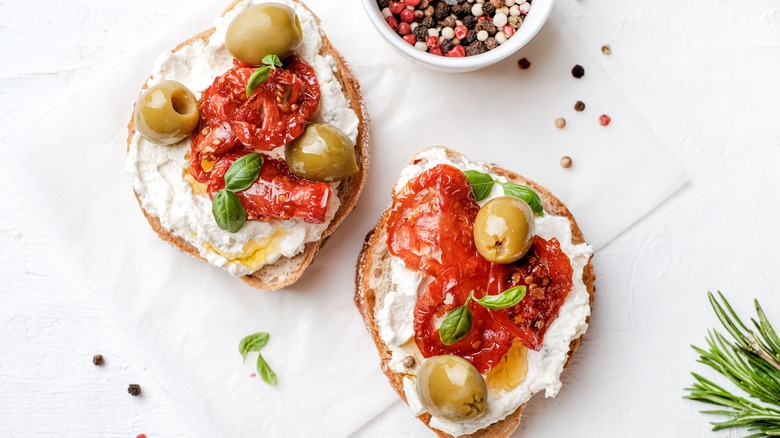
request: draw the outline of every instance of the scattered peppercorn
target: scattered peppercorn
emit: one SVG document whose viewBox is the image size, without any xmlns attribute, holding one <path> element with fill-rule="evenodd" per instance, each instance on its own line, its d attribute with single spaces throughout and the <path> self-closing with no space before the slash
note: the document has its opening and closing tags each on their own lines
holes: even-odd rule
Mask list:
<svg viewBox="0 0 780 438">
<path fill-rule="evenodd" d="M 136 438 L 148 438 L 147 435 L 142 433 L 143 434 L 138 434 Z"/>
<path fill-rule="evenodd" d="M 580 65 L 575 65 L 572 69 L 572 75 L 576 78 L 580 79 L 579 78 L 583 77 L 585 73 L 584 68 Z"/>
<path fill-rule="evenodd" d="M 579 112 L 584 111 L 585 107 L 585 103 L 581 101 L 577 101 L 574 106 L 575 111 Z"/>
<path fill-rule="evenodd" d="M 136 384 L 130 384 L 128 387 L 128 393 L 133 396 L 137 396 L 141 395 L 141 389 L 140 385 Z"/>
<path fill-rule="evenodd" d="M 566 121 L 564 118 L 560 118 L 560 117 L 555 120 L 555 127 L 559 129 L 561 129 L 565 127 L 566 125 Z"/>
<path fill-rule="evenodd" d="M 608 115 L 604 114 L 603 114 L 599 117 L 599 121 L 602 126 L 606 126 L 610 124 L 611 120 L 611 119 Z"/>
<path fill-rule="evenodd" d="M 611 49 L 609 45 L 603 45 L 601 48 L 601 52 L 605 55 L 610 55 L 611 53 Z"/>
<path fill-rule="evenodd" d="M 525 58 L 525 57 L 518 60 L 518 66 L 521 70 L 525 70 L 529 68 L 531 65 L 530 61 Z"/>
<path fill-rule="evenodd" d="M 407 356 L 404 358 L 403 365 L 407 368 L 412 368 L 415 364 L 415 358 L 412 356 Z"/>
<path fill-rule="evenodd" d="M 564 168 L 570 168 L 572 165 L 572 159 L 568 156 L 563 156 L 560 161 L 560 165 Z"/>
<path fill-rule="evenodd" d="M 93 356 L 93 364 L 96 366 L 100 366 L 104 364 L 104 357 L 100 354 L 98 354 Z"/>
</svg>

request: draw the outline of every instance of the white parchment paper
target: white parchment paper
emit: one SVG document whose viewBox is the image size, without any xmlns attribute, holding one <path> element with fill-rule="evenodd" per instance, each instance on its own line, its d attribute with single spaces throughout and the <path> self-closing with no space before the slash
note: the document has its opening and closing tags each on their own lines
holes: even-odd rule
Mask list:
<svg viewBox="0 0 780 438">
<path fill-rule="evenodd" d="M 357 209 L 333 236 L 299 283 L 282 291 L 270 293 L 252 289 L 221 271 L 184 255 L 157 238 L 141 214 L 123 170 L 126 141 L 126 127 L 134 101 L 158 53 L 205 28 L 224 5 L 207 2 L 193 8 L 193 17 L 172 27 L 120 64 L 98 77 L 23 130 L 2 140 L 5 168 L 69 254 L 82 268 L 91 293 L 111 311 L 164 389 L 203 436 L 347 436 L 397 399 L 379 368 L 375 349 L 353 304 L 355 262 L 364 236 L 390 201 L 389 192 L 401 168 L 416 151 L 436 143 L 456 149 L 475 159 L 494 162 L 523 174 L 550 188 L 570 207 L 587 237 L 598 249 L 686 183 L 686 177 L 679 164 L 556 13 L 528 47 L 506 61 L 482 71 L 451 76 L 427 71 L 405 60 L 382 41 L 356 3 L 348 8 L 323 0 L 310 0 L 309 5 L 322 18 L 325 31 L 350 63 L 362 86 L 374 133 L 371 175 Z M 251 359 L 243 366 L 236 347 L 244 334 L 268 330 L 272 338 L 262 353 L 279 375 L 279 387 L 272 388 L 249 376 L 255 369 Z M 587 74 L 576 80 L 569 73 L 574 64 L 584 65 Z M 573 157 L 571 169 L 560 168 L 559 161 L 564 154 Z M 603 128 L 597 121 L 602 112 L 611 116 L 612 124 Z M 521 72 L 515 62 L 525 56 L 533 65 Z M 586 102 L 586 111 L 577 114 L 572 107 L 577 99 Z M 562 131 L 553 126 L 556 117 L 565 117 L 568 123 Z"/>
</svg>

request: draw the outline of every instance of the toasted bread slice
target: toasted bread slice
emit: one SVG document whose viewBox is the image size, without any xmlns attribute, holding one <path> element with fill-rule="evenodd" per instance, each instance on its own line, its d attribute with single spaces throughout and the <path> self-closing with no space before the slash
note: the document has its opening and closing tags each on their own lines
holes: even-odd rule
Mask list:
<svg viewBox="0 0 780 438">
<path fill-rule="evenodd" d="M 377 296 L 382 296 L 393 287 L 389 276 L 391 259 L 386 242 L 386 227 L 391 208 L 387 208 L 374 228 L 367 235 L 357 265 L 355 302 L 363 318 L 364 322 L 376 345 L 380 356 L 382 370 L 388 378 L 392 386 L 403 400 L 408 403 L 402 381 L 403 375 L 396 373 L 389 368 L 388 364 L 392 357 L 392 353 L 380 336 L 380 330 L 375 319 Z M 571 214 L 564 204 L 543 187 L 515 173 L 503 169 L 495 165 L 489 165 L 490 172 L 504 177 L 513 182 L 527 186 L 535 191 L 541 199 L 544 210 L 550 214 L 568 218 L 571 226 L 573 244 L 585 243 L 582 233 Z M 498 422 L 465 437 L 477 438 L 496 437 L 508 437 L 519 426 L 523 404 L 517 410 Z M 590 260 L 583 270 L 583 281 L 590 296 L 590 303 L 592 303 L 595 289 L 593 268 Z M 571 342 L 567 365 L 581 341 L 580 337 Z M 431 416 L 426 413 L 417 417 L 429 427 Z M 459 153 L 446 149 L 448 156 L 452 158 L 463 157 Z M 444 432 L 431 428 L 440 437 L 452 437 Z M 412 161 L 419 164 L 422 159 L 416 158 Z"/>
<path fill-rule="evenodd" d="M 288 286 L 298 280 L 314 259 L 317 253 L 326 240 L 355 206 L 365 183 L 370 162 L 370 136 L 369 121 L 363 102 L 360 86 L 353 73 L 340 53 L 336 51 L 322 30 L 319 31 L 323 42 L 320 55 L 330 55 L 335 61 L 337 70 L 335 74 L 352 109 L 359 119 L 358 132 L 355 151 L 357 161 L 359 165 L 359 171 L 341 182 L 338 189 L 338 196 L 341 203 L 337 213 L 318 241 L 307 243 L 302 252 L 290 258 L 283 257 L 274 263 L 266 265 L 249 275 L 241 277 L 244 282 L 257 289 L 274 290 Z M 150 215 L 142 206 L 136 193 L 136 198 L 147 220 L 160 237 L 185 253 L 205 261 L 194 246 L 162 227 L 158 218 Z M 175 52 L 199 39 L 207 42 L 216 29 L 211 28 L 183 42 L 173 50 Z M 136 130 L 132 115 L 128 127 L 128 149 Z M 223 12 L 223 16 L 236 6 L 241 0 L 236 0 Z M 312 12 L 319 26 L 320 19 Z M 308 10 L 302 2 L 294 0 L 301 5 Z"/>
</svg>

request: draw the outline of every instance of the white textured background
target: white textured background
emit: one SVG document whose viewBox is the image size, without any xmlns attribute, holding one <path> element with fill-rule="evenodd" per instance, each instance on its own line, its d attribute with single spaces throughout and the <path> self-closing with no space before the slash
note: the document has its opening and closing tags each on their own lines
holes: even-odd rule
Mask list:
<svg viewBox="0 0 780 438">
<path fill-rule="evenodd" d="M 598 293 L 590 332 L 565 375 L 565 388 L 554 401 L 534 400 L 519 434 L 526 437 L 580 436 L 685 437 L 711 436 L 706 418 L 696 412 L 701 406 L 680 399 L 695 357 L 687 345 L 702 342 L 705 330 L 716 323 L 706 304 L 706 289 L 725 290 L 738 310 L 751 311 L 750 300 L 757 296 L 780 326 L 780 171 L 780 2 L 776 0 L 689 0 L 681 2 L 641 0 L 559 0 L 557 7 L 595 53 L 604 42 L 612 45 L 613 55 L 598 58 L 665 143 L 678 154 L 692 177 L 692 184 L 596 255 Z M 70 260 L 51 245 L 42 219 L 35 217 L 4 173 L 0 172 L 0 353 L 0 437 L 131 437 L 145 432 L 150 438 L 192 436 L 194 432 L 175 415 L 173 406 L 141 364 L 123 344 L 111 321 L 95 305 L 80 299 L 80 284 L 70 271 Z M 166 25 L 189 1 L 0 0 L 0 136 L 47 109 L 70 89 L 111 66 L 151 32 Z M 427 436 L 426 430 L 398 403 L 361 432 L 362 436 Z M 142 384 L 144 396 L 136 399 L 125 393 L 128 382 Z M 105 354 L 106 366 L 98 368 L 90 364 L 93 353 Z M 360 7 L 358 1 L 338 1 L 331 7 Z"/>
</svg>

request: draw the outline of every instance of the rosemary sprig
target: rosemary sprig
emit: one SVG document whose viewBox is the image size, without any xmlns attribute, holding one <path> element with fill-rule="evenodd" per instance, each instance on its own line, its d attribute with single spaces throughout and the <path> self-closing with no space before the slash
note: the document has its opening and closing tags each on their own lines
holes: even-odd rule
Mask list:
<svg viewBox="0 0 780 438">
<path fill-rule="evenodd" d="M 695 346 L 691 347 L 700 355 L 698 362 L 709 366 L 728 379 L 752 399 L 739 396 L 697 373 L 692 373 L 695 380 L 694 384 L 685 390 L 689 393 L 685 398 L 720 406 L 727 409 L 701 411 L 702 413 L 732 417 L 729 421 L 711 422 L 714 431 L 735 427 L 743 427 L 753 433 L 745 438 L 772 437 L 780 437 L 780 339 L 768 320 L 758 301 L 754 301 L 758 320 L 751 318 L 755 331 L 744 324 L 722 294 L 718 292 L 719 302 L 713 293 L 708 292 L 709 301 L 720 321 L 733 340 L 733 344 L 724 336 L 716 331 L 709 331 L 706 340 L 708 346 L 707 350 Z"/>
</svg>

